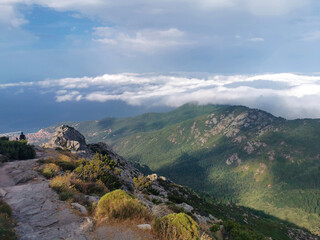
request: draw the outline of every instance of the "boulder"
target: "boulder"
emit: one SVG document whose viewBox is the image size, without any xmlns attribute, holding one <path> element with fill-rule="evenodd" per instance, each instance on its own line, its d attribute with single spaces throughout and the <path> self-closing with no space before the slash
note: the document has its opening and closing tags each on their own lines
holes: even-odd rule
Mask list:
<svg viewBox="0 0 320 240">
<path fill-rule="evenodd" d="M 83 214 L 87 214 L 87 212 L 86 208 L 78 203 L 71 203 L 71 206 L 76 209 L 78 210 Z"/>
<path fill-rule="evenodd" d="M 52 139 L 47 143 L 43 145 L 43 147 L 48 148 L 59 148 L 57 147 L 63 148 L 74 151 L 86 151 L 87 147 L 85 139 L 83 135 L 78 131 L 74 129 L 74 128 L 67 125 L 62 125 L 56 129 L 56 131 Z"/>
<path fill-rule="evenodd" d="M 193 211 L 191 210 L 195 209 L 191 206 L 185 203 L 180 203 L 182 204 L 177 204 L 177 206 L 183 208 L 185 211 L 189 213 Z"/>
<path fill-rule="evenodd" d="M 138 229 L 145 230 L 151 230 L 152 228 L 150 224 L 139 224 L 141 225 L 137 225 Z"/>
<path fill-rule="evenodd" d="M 0 198 L 4 198 L 5 197 L 7 193 L 4 189 L 0 188 Z"/>
<path fill-rule="evenodd" d="M 152 181 L 154 181 L 158 179 L 158 175 L 154 173 L 154 174 L 149 175 L 146 177 Z"/>
</svg>

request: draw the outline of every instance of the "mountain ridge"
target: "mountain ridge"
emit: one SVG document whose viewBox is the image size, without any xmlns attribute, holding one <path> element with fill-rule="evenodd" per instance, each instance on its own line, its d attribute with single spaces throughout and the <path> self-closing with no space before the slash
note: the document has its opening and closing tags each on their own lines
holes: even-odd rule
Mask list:
<svg viewBox="0 0 320 240">
<path fill-rule="evenodd" d="M 320 119 L 305 119 L 287 120 L 283 118 L 274 116 L 264 111 L 241 106 L 213 105 L 198 106 L 193 104 L 189 104 L 168 113 L 146 114 L 133 118 L 96 121 L 71 124 L 85 135 L 89 142 L 104 141 L 129 160 L 143 165 L 147 165 L 151 170 L 168 177 L 179 183 L 209 194 L 217 200 L 224 202 L 232 202 L 259 210 L 293 222 L 298 225 L 309 229 L 316 233 L 320 231 L 318 225 L 320 209 L 319 203 L 320 173 L 319 152 L 318 148 L 320 141 Z"/>
</svg>

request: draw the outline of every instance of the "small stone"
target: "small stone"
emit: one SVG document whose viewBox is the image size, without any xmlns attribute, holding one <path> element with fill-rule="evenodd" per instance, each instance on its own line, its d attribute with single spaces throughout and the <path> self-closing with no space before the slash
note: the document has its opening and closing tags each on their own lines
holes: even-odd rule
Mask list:
<svg viewBox="0 0 320 240">
<path fill-rule="evenodd" d="M 158 179 L 158 175 L 156 174 L 153 174 L 149 175 L 146 177 L 152 181 L 154 181 Z"/>
<path fill-rule="evenodd" d="M 158 178 L 164 181 L 167 181 L 167 178 L 163 176 L 161 176 Z"/>
<path fill-rule="evenodd" d="M 72 207 L 73 207 L 78 210 L 83 214 L 87 214 L 87 211 L 85 207 L 77 203 L 71 203 Z"/>
<path fill-rule="evenodd" d="M 141 224 L 136 226 L 141 230 L 151 230 L 152 228 L 150 224 Z"/>
<path fill-rule="evenodd" d="M 3 198 L 5 197 L 7 193 L 4 189 L 0 188 L 0 197 Z"/>
</svg>

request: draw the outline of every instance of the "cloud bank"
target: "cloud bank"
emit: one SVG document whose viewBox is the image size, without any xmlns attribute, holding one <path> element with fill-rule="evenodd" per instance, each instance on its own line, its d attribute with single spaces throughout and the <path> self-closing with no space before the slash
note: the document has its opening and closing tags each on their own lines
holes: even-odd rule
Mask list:
<svg viewBox="0 0 320 240">
<path fill-rule="evenodd" d="M 250 107 L 262 109 L 279 116 L 285 117 L 290 119 L 295 118 L 304 118 L 309 117 L 316 118 L 320 117 L 320 74 L 306 75 L 289 73 L 275 74 L 249 75 L 216 75 L 191 73 L 156 74 L 152 73 L 148 74 L 124 73 L 122 74 L 107 74 L 95 77 L 69 78 L 46 80 L 38 82 L 27 82 L 4 84 L 0 84 L 0 90 L 10 90 L 20 88 L 27 89 L 36 89 L 40 92 L 55 92 L 56 102 L 60 103 L 73 101 L 104 102 L 115 100 L 119 100 L 134 106 L 162 106 L 177 107 L 190 102 L 197 102 L 200 104 L 221 104 L 244 105 Z"/>
</svg>

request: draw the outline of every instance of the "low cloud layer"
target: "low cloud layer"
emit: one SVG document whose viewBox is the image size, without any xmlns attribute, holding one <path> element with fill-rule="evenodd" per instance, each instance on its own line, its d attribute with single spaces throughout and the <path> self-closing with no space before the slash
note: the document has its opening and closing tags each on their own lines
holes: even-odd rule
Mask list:
<svg viewBox="0 0 320 240">
<path fill-rule="evenodd" d="M 35 89 L 43 94 L 55 92 L 55 101 L 60 103 L 76 101 L 77 102 L 85 101 L 94 102 L 105 102 L 113 100 L 119 100 L 134 106 L 162 106 L 177 107 L 189 102 L 197 102 L 200 104 L 229 104 L 244 105 L 250 107 L 263 109 L 276 115 L 288 118 L 307 118 L 305 117 L 320 118 L 320 75 L 302 75 L 289 73 L 277 74 L 249 75 L 236 75 L 228 76 L 224 75 L 192 74 L 177 73 L 173 74 L 144 74 L 124 73 L 122 74 L 106 75 L 95 77 L 67 78 L 52 80 L 48 80 L 37 82 L 27 82 L 4 84 L 0 84 L 0 90 L 8 90 L 16 92 L 21 88 L 27 91 L 29 89 Z M 19 94 L 25 94 L 24 91 Z"/>
</svg>

